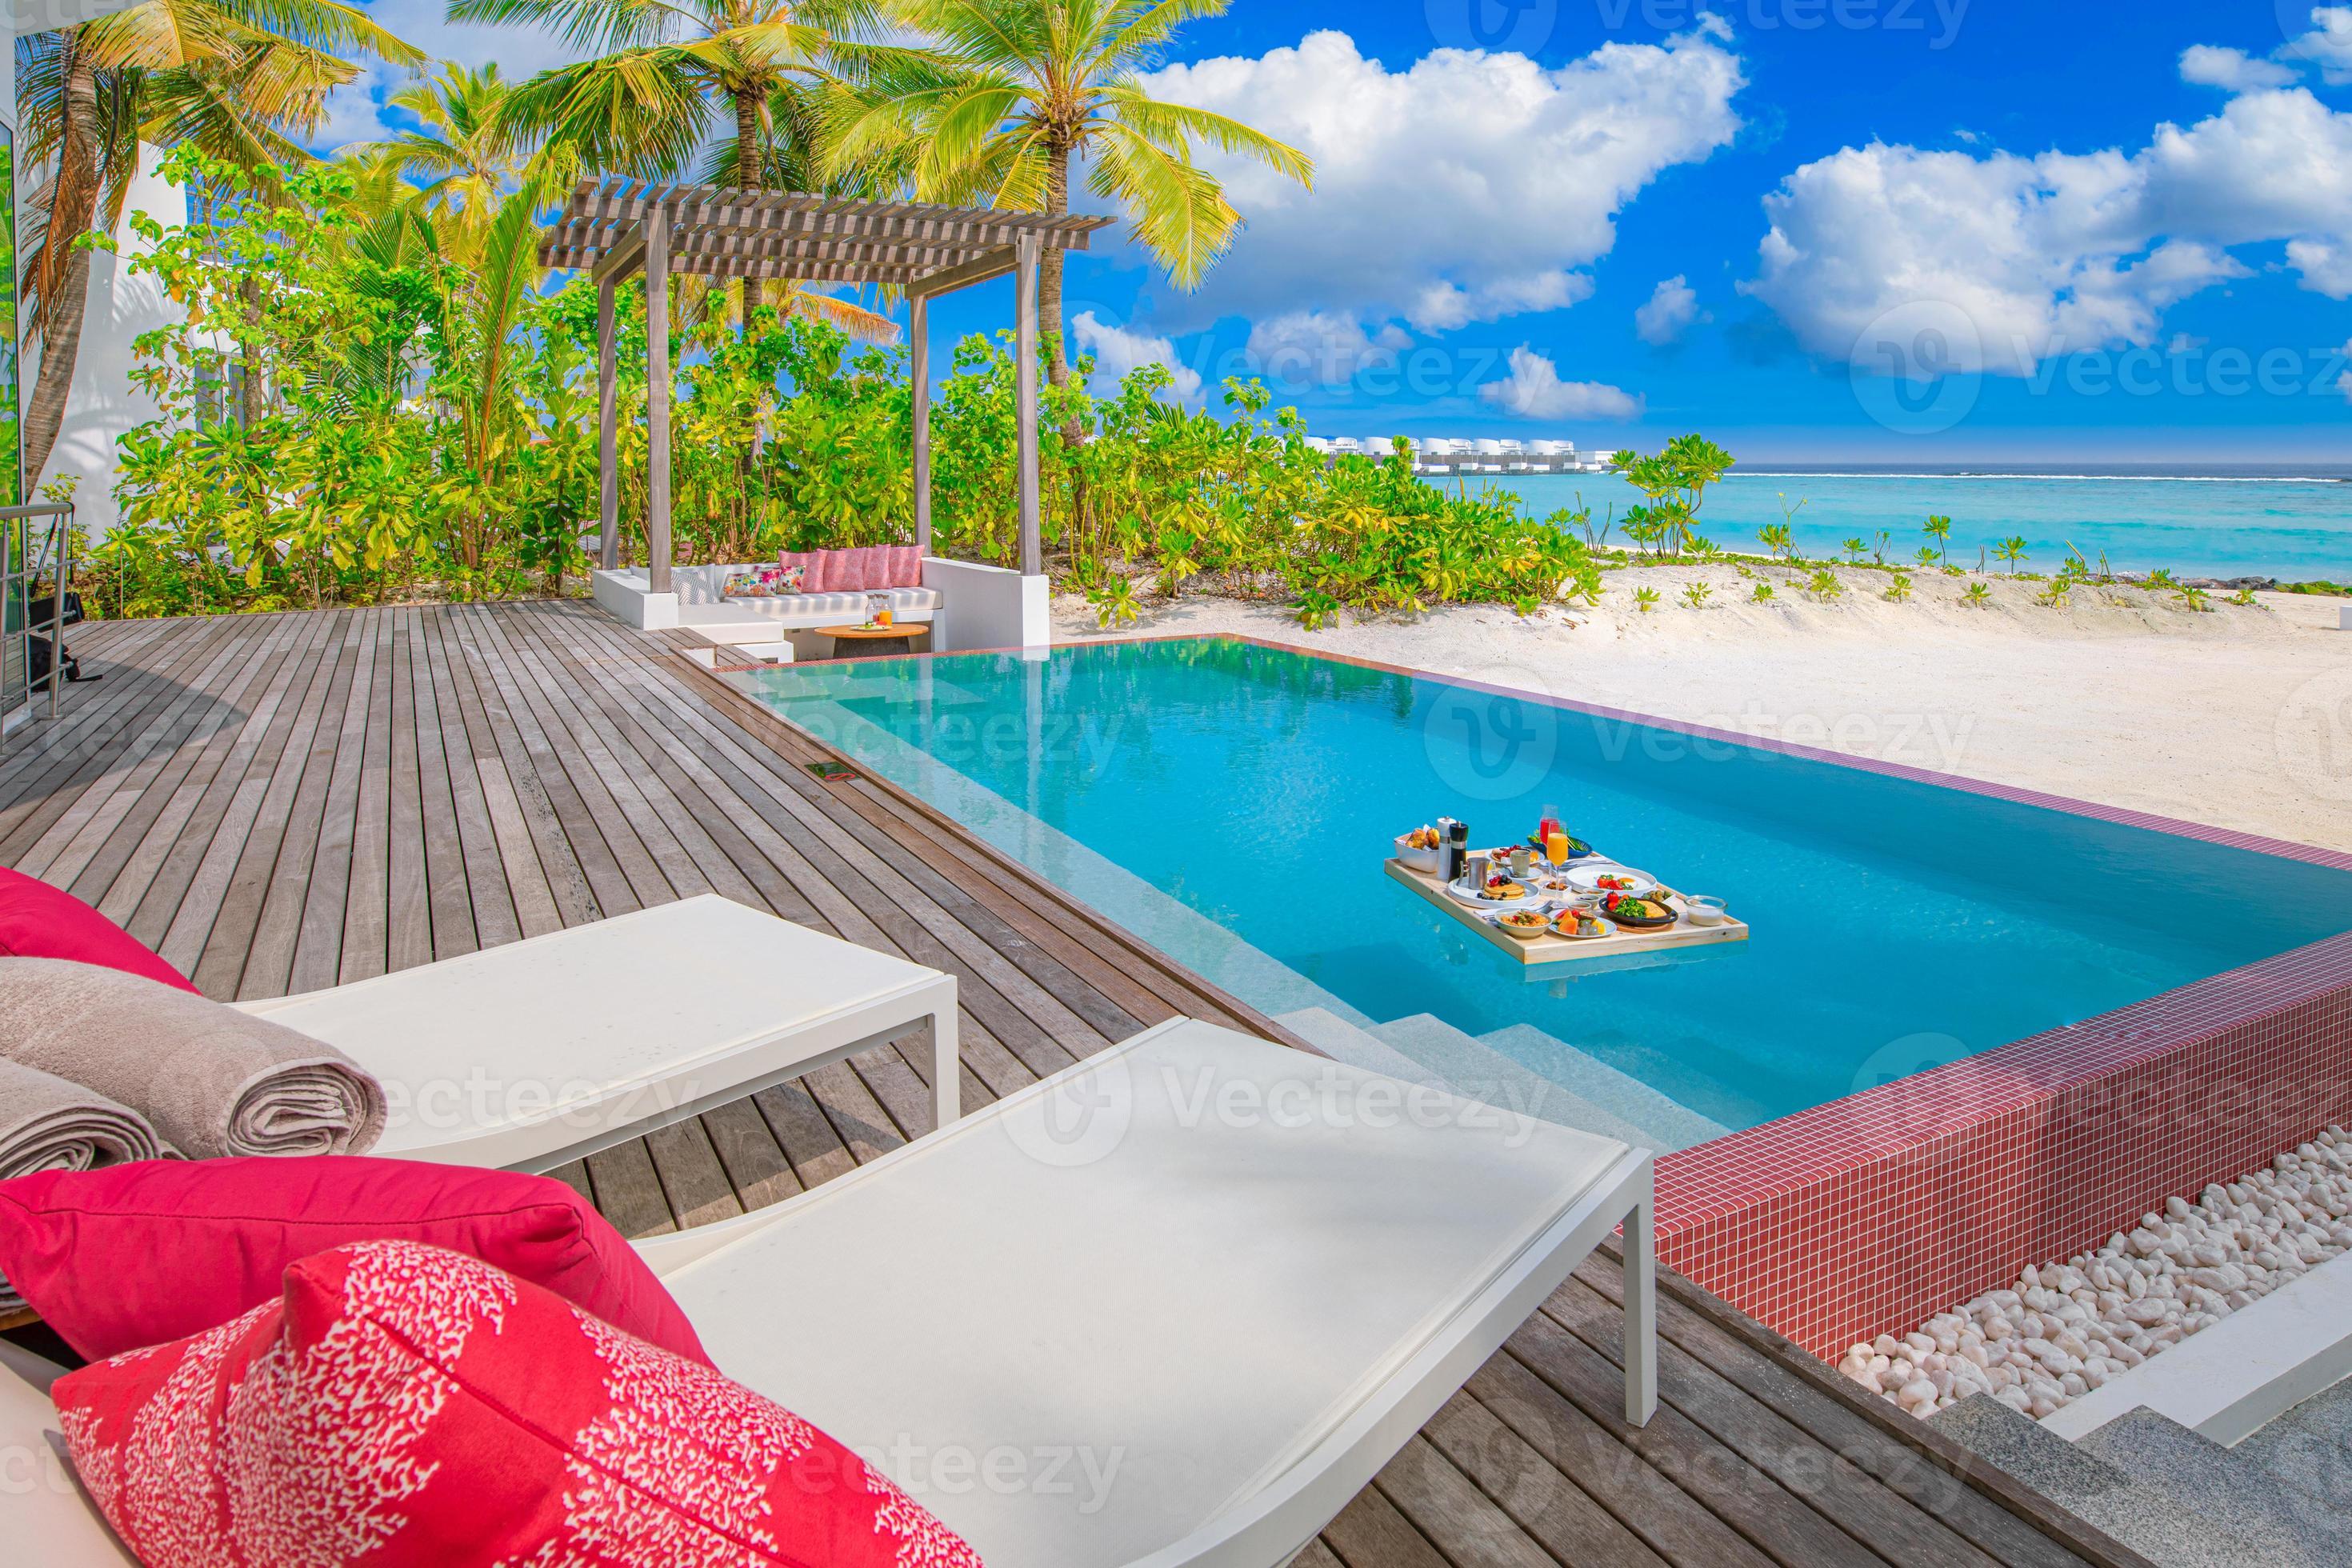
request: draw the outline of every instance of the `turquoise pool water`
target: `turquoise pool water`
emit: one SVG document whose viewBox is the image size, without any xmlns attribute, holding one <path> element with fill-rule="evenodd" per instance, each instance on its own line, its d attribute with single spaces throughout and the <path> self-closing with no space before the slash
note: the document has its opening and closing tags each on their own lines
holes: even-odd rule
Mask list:
<svg viewBox="0 0 2352 1568">
<path fill-rule="evenodd" d="M 2295 862 L 1407 677 L 1219 638 L 1065 647 L 1040 660 L 983 655 L 813 664 L 730 677 L 772 708 L 968 824 L 1023 862 L 1272 1013 L 1318 1006 L 1419 1058 L 1433 1037 L 1468 1037 L 1545 1083 L 1655 1092 L 1718 1128 L 1746 1127 L 2352 929 L 2352 875 Z M 1719 893 L 1753 929 L 1751 940 L 1650 966 L 1538 981 L 1382 874 L 1394 835 L 1452 814 L 1482 847 L 1522 837 L 1548 802 L 1596 848 L 1685 891 Z M 1429 1014 L 1450 1030 L 1390 1025 Z"/>
</svg>

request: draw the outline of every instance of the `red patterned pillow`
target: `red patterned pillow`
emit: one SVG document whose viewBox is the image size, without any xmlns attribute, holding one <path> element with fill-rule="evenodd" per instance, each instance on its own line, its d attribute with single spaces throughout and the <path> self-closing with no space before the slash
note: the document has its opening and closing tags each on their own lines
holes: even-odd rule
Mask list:
<svg viewBox="0 0 2352 1568">
<path fill-rule="evenodd" d="M 365 1242 L 316 1255 L 288 1270 L 283 1297 L 205 1334 L 68 1373 L 51 1391 L 76 1468 L 103 1512 L 146 1568 L 446 1568 L 501 1563 L 601 1568 L 981 1568 L 976 1553 L 895 1486 L 807 1422 L 709 1369 L 648 1345 L 487 1264 L 414 1242 Z"/>
<path fill-rule="evenodd" d="M 919 546 L 886 546 L 882 552 L 883 565 L 877 581 L 871 585 L 877 588 L 920 587 L 922 552 Z"/>
</svg>

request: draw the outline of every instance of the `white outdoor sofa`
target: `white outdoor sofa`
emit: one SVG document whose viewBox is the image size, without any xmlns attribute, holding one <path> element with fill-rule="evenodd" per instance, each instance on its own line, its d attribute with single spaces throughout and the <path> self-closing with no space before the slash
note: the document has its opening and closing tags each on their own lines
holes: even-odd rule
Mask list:
<svg viewBox="0 0 2352 1568">
<path fill-rule="evenodd" d="M 993 1563 L 1065 1568 L 1278 1568 L 1315 1535 L 1601 1240 L 1624 1225 L 1627 1418 L 1646 1423 L 1657 1398 L 1651 1154 L 1607 1140 L 1421 1089 L 1199 1022 L 1178 1018 L 795 1199 L 740 1218 L 640 1243 L 721 1370 L 791 1406 L 879 1465 Z M 50 1369 L 0 1345 L 0 1453 L 18 1456 L 0 1516 L 12 1547 L 56 1568 L 129 1562 L 74 1484 L 46 1393 Z"/>
<path fill-rule="evenodd" d="M 900 1037 L 927 1023 L 932 1027 L 934 1110 L 940 1127 L 955 1121 L 959 1108 L 958 1011 L 954 976 L 818 932 L 715 895 L 705 895 L 335 988 L 236 1005 L 336 1047 L 384 1083 L 391 1110 L 386 1134 L 371 1152 L 404 1159 L 543 1172 Z"/>
<path fill-rule="evenodd" d="M 674 566 L 669 592 L 654 595 L 644 567 L 595 571 L 591 577 L 597 604 L 624 624 L 649 630 L 686 629 L 712 643 L 764 650 L 759 657 L 782 658 L 773 645 L 788 643 L 790 634 L 866 621 L 867 591 L 757 597 L 728 597 L 723 590 L 730 576 L 761 570 L 771 562 L 739 565 Z M 920 585 L 886 589 L 895 621 L 929 627 L 930 652 L 1043 648 L 1052 644 L 1048 579 L 983 563 L 927 555 L 920 562 Z"/>
</svg>

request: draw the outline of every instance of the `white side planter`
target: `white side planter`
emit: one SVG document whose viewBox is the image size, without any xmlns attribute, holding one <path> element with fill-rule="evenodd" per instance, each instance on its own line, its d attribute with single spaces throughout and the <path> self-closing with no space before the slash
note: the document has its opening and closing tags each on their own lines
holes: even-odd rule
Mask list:
<svg viewBox="0 0 2352 1568">
<path fill-rule="evenodd" d="M 1048 582 L 1045 575 L 1026 575 L 1006 568 L 928 556 L 922 562 L 922 585 L 939 592 L 942 603 L 933 620 L 932 650 L 938 652 L 1007 649 L 1044 650 L 1052 645 Z"/>
<path fill-rule="evenodd" d="M 595 603 L 625 624 L 644 630 L 667 630 L 680 626 L 677 595 L 674 593 L 655 594 L 649 591 L 647 572 L 643 568 L 625 568 L 611 571 L 596 570 L 592 577 Z"/>
</svg>

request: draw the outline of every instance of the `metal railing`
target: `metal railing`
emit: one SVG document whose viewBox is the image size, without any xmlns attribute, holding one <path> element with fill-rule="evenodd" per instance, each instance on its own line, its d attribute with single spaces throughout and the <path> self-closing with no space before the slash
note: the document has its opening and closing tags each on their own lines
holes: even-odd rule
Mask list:
<svg viewBox="0 0 2352 1568">
<path fill-rule="evenodd" d="M 0 509 L 0 726 L 21 707 L 29 710 L 38 684 L 47 686 L 47 718 L 57 718 L 66 668 L 63 635 L 72 574 L 72 506 L 68 503 L 38 503 Z M 44 578 L 55 579 L 46 626 L 34 624 L 31 614 L 35 591 Z M 48 668 L 41 683 L 32 680 L 30 638 L 46 636 L 50 655 Z M 0 731 L 0 748 L 5 745 L 5 731 Z M 47 530 L 36 530 L 45 521 Z"/>
</svg>

